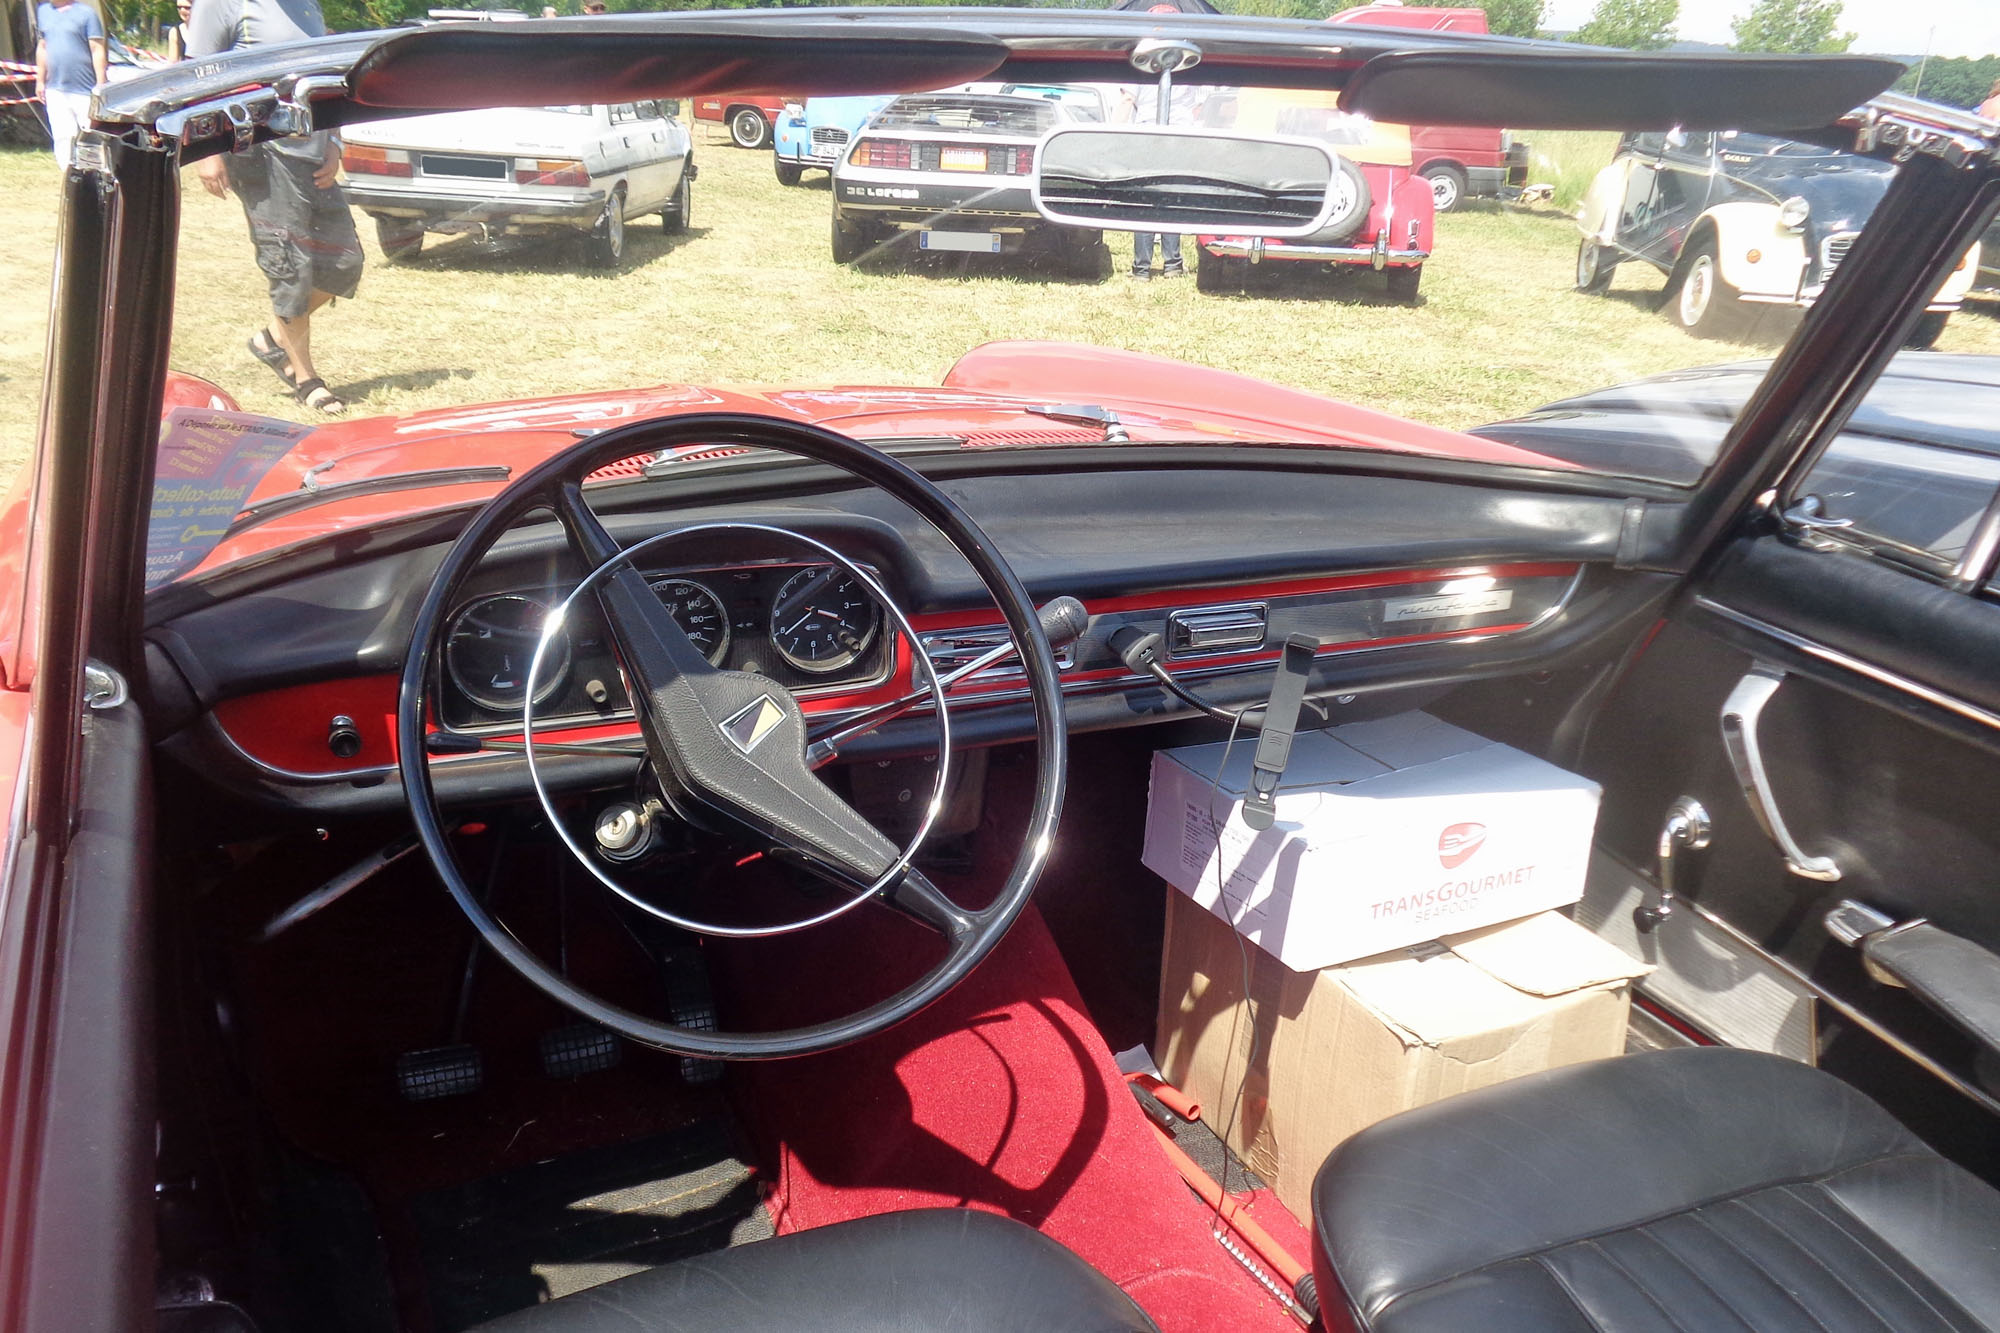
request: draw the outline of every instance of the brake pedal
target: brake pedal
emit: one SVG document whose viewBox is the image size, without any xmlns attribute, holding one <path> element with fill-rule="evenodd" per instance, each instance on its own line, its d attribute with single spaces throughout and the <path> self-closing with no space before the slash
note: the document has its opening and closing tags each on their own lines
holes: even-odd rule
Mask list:
<svg viewBox="0 0 2000 1333">
<path fill-rule="evenodd" d="M 669 1013 L 674 1025 L 707 1033 L 716 1030 L 717 1025 L 713 994 L 704 958 L 699 948 L 683 947 L 663 950 L 661 961 L 665 975 Z M 692 1085 L 711 1084 L 721 1079 L 724 1070 L 722 1061 L 682 1055 L 680 1059 L 680 1072 L 684 1081 Z"/>
<path fill-rule="evenodd" d="M 540 1056 L 545 1075 L 552 1079 L 571 1079 L 613 1068 L 621 1062 L 623 1047 L 617 1035 L 595 1024 L 582 1023 L 546 1031 L 540 1039 Z"/>
<path fill-rule="evenodd" d="M 403 1052 L 396 1061 L 396 1077 L 401 1094 L 409 1101 L 426 1101 L 471 1094 L 478 1091 L 483 1083 L 483 1062 L 478 1050 L 470 1045 L 458 1043 L 429 1049 Z"/>
</svg>

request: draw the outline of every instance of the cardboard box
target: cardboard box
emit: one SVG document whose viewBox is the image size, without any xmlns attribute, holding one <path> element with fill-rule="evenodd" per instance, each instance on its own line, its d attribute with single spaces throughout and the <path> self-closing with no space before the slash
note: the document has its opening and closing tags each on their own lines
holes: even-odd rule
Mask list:
<svg viewBox="0 0 2000 1333">
<path fill-rule="evenodd" d="M 1552 1067 L 1619 1054 L 1624 1048 L 1630 981 L 1649 969 L 1554 911 L 1311 973 L 1294 972 L 1234 938 L 1228 927 L 1180 893 L 1170 892 L 1155 1056 L 1166 1079 L 1198 1099 L 1205 1120 L 1300 1218 L 1309 1219 L 1311 1181 L 1328 1154 L 1350 1135 L 1392 1114 L 1453 1094 Z M 1250 1007 L 1243 1004 L 1243 961 L 1250 963 Z"/>
<path fill-rule="evenodd" d="M 1596 783 L 1418 712 L 1297 735 L 1276 800 L 1276 823 L 1262 832 L 1249 829 L 1239 815 L 1256 743 L 1239 739 L 1227 752 L 1221 743 L 1154 753 L 1142 862 L 1292 969 L 1307 971 L 1576 902 L 1583 892 L 1599 793 Z"/>
</svg>

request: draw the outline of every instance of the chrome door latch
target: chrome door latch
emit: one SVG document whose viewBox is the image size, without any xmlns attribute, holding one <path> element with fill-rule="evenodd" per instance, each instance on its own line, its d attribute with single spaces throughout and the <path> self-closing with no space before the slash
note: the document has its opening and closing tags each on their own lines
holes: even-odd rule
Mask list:
<svg viewBox="0 0 2000 1333">
<path fill-rule="evenodd" d="M 1677 851 L 1702 851 L 1710 845 L 1712 831 L 1710 819 L 1704 807 L 1691 797 L 1682 796 L 1670 805 L 1658 839 L 1656 883 L 1651 901 L 1642 903 L 1633 910 L 1634 923 L 1640 934 L 1651 933 L 1673 915 L 1676 899 L 1674 880 Z"/>
<path fill-rule="evenodd" d="M 1853 519 L 1828 516 L 1823 499 L 1817 494 L 1807 494 L 1800 497 L 1778 515 L 1783 536 L 1794 544 L 1818 551 L 1839 550 L 1841 543 L 1826 534 L 1853 528 Z"/>
<path fill-rule="evenodd" d="M 1754 817 L 1782 855 L 1787 870 L 1803 879 L 1831 883 L 1841 878 L 1841 870 L 1830 857 L 1808 855 L 1794 839 L 1778 809 L 1762 755 L 1758 729 L 1762 711 L 1786 679 L 1784 671 L 1759 664 L 1742 677 L 1723 704 L 1720 721 L 1723 743 L 1735 776 Z"/>
<path fill-rule="evenodd" d="M 129 689 L 123 676 L 112 668 L 94 659 L 86 660 L 83 673 L 83 701 L 91 710 L 106 710 L 122 706 L 129 697 Z"/>
</svg>

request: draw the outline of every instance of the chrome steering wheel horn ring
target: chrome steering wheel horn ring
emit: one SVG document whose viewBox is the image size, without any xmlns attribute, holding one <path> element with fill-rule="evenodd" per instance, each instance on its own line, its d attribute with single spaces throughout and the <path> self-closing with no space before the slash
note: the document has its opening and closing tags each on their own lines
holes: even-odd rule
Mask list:
<svg viewBox="0 0 2000 1333">
<path fill-rule="evenodd" d="M 919 825 L 896 860 L 869 885 L 830 909 L 792 922 L 769 926 L 729 926 L 703 922 L 668 911 L 622 885 L 586 850 L 561 817 L 543 779 L 536 757 L 533 703 L 546 652 L 561 633 L 575 603 L 601 583 L 610 572 L 652 547 L 706 532 L 751 532 L 810 548 L 856 579 L 887 611 L 908 644 L 920 642 L 907 616 L 877 579 L 829 545 L 804 534 L 769 525 L 734 522 L 712 522 L 683 526 L 656 534 L 624 548 L 592 569 L 545 618 L 530 662 L 522 716 L 524 751 L 531 784 L 552 829 L 578 862 L 607 889 L 636 908 L 670 924 L 698 934 L 730 938 L 757 938 L 790 933 L 829 922 L 859 907 L 895 882 L 908 868 L 931 831 L 944 804 L 951 756 L 950 724 L 943 683 L 927 653 L 915 653 L 929 686 L 940 731 L 934 790 Z M 731 740 L 748 753 L 763 736 L 756 734 Z M 643 691 L 631 691 L 634 710 L 645 707 Z"/>
</svg>

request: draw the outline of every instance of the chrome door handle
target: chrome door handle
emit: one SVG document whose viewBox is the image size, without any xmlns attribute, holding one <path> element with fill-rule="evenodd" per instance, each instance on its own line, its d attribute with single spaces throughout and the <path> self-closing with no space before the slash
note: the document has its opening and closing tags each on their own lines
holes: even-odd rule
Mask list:
<svg viewBox="0 0 2000 1333">
<path fill-rule="evenodd" d="M 1720 722 L 1723 742 L 1737 781 L 1758 824 L 1778 848 L 1789 872 L 1812 881 L 1829 882 L 1840 880 L 1842 874 L 1834 861 L 1826 856 L 1810 856 L 1799 847 L 1783 820 L 1772 793 L 1759 742 L 1758 725 L 1763 709 L 1785 680 L 1784 672 L 1758 664 L 1740 679 L 1723 705 Z"/>
</svg>

